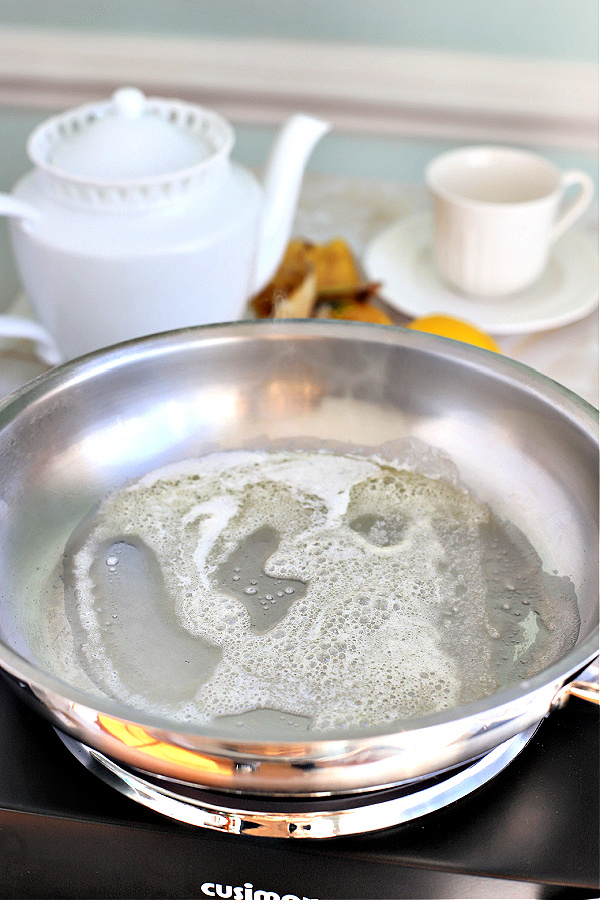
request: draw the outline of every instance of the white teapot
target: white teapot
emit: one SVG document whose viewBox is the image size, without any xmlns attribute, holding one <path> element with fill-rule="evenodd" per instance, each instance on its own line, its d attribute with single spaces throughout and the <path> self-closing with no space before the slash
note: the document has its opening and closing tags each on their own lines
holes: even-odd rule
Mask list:
<svg viewBox="0 0 600 900">
<path fill-rule="evenodd" d="M 212 111 L 181 101 L 146 97 L 135 88 L 122 88 L 106 103 L 87 105 L 52 118 L 32 132 L 26 148 L 35 168 L 18 182 L 10 194 L 0 194 L 0 213 L 11 217 L 10 230 L 15 260 L 26 293 L 43 327 L 25 319 L 0 315 L 0 333 L 33 338 L 40 346 L 40 354 L 52 363 L 127 339 L 166 330 L 240 318 L 249 297 L 267 283 L 279 264 L 289 237 L 306 161 L 316 142 L 330 127 L 325 123 L 302 114 L 292 117 L 277 136 L 262 186 L 251 173 L 229 160 L 235 134 L 229 123 Z"/>
</svg>

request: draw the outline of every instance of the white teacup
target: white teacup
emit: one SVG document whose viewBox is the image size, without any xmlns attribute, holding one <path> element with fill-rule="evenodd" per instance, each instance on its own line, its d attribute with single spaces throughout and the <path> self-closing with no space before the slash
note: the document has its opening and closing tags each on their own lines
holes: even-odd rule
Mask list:
<svg viewBox="0 0 600 900">
<path fill-rule="evenodd" d="M 495 297 L 511 294 L 534 283 L 545 270 L 553 243 L 584 213 L 594 194 L 594 183 L 590 176 L 580 171 L 562 172 L 547 160 L 536 154 L 506 147 L 480 146 L 463 148 L 437 156 L 427 167 L 425 177 L 432 201 L 435 257 L 440 276 L 453 287 L 468 295 Z M 566 209 L 560 209 L 566 192 L 572 185 L 580 189 Z"/>
</svg>

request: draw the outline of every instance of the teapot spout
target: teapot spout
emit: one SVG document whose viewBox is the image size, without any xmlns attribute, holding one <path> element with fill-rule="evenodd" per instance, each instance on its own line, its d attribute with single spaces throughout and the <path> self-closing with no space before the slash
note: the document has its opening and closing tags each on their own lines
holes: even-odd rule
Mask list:
<svg viewBox="0 0 600 900">
<path fill-rule="evenodd" d="M 292 225 L 306 163 L 316 143 L 331 127 L 328 123 L 306 115 L 299 114 L 290 118 L 280 132 L 273 147 L 264 177 L 264 200 L 254 275 L 250 287 L 251 295 L 261 290 L 274 274 L 282 258 L 291 233 Z"/>
</svg>

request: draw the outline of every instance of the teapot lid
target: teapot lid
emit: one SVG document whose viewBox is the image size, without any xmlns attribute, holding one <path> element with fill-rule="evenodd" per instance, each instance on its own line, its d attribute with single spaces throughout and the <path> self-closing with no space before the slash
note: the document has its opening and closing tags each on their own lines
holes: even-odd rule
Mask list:
<svg viewBox="0 0 600 900">
<path fill-rule="evenodd" d="M 210 155 L 210 149 L 201 137 L 156 114 L 141 91 L 134 88 L 124 88 L 114 93 L 110 104 L 105 107 L 103 115 L 84 124 L 81 130 L 72 132 L 53 148 L 49 161 L 55 166 L 74 175 L 112 181 L 118 181 L 158 176 L 191 167 L 204 160 Z"/>
<path fill-rule="evenodd" d="M 32 162 L 53 179 L 55 186 L 84 189 L 118 187 L 121 193 L 144 185 L 165 195 L 180 185 L 201 176 L 208 167 L 228 156 L 234 141 L 233 131 L 229 123 L 217 114 L 198 106 L 181 101 L 147 97 L 136 88 L 126 87 L 116 91 L 108 102 L 81 107 L 50 119 L 33 132 L 28 143 L 28 152 Z"/>
</svg>

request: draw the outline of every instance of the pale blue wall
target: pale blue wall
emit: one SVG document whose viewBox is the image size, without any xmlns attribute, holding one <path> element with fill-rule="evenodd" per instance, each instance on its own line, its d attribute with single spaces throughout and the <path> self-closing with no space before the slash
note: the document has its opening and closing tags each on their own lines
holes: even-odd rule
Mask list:
<svg viewBox="0 0 600 900">
<path fill-rule="evenodd" d="M 596 0 L 0 0 L 0 22 L 17 24 L 196 35 L 295 37 L 309 39 L 337 40 L 498 53 L 520 56 L 596 61 L 598 53 L 598 5 Z"/>
<path fill-rule="evenodd" d="M 0 24 L 199 36 L 266 36 L 349 41 L 386 45 L 501 54 L 528 59 L 538 58 L 593 63 L 598 62 L 598 0 L 0 0 Z M 310 162 L 310 171 L 396 181 L 419 181 L 426 161 L 450 145 L 441 142 L 331 134 L 318 146 Z M 32 128 L 50 112 L 0 110 L 0 190 L 8 190 L 29 167 L 25 153 L 25 140 Z M 243 163 L 254 166 L 262 163 L 272 138 L 271 129 L 239 128 L 235 156 Z M 0 303 L 17 288 L 13 266 L 6 262 L 7 246 L 5 224 L 0 222 Z M 561 166 L 584 168 L 598 181 L 597 154 L 571 154 L 541 149 Z"/>
<path fill-rule="evenodd" d="M 538 58 L 597 63 L 598 55 L 599 14 L 597 0 L 0 0 L 0 24 L 188 35 L 298 37 L 303 39 L 344 40 L 376 44 L 501 54 L 523 58 Z M 426 160 L 448 144 L 406 139 L 369 139 L 365 137 L 331 135 L 320 145 L 311 162 L 311 168 L 334 173 L 379 178 L 419 178 Z M 27 165 L 23 147 L 23 136 L 49 113 L 0 113 L 0 188 L 6 188 Z M 242 128 L 238 132 L 237 154 L 240 161 L 252 165 L 260 164 L 271 138 L 270 130 Z M 568 154 L 548 152 L 559 164 L 580 165 L 597 178 L 596 154 Z"/>
</svg>

